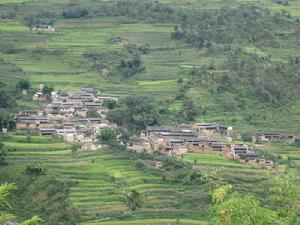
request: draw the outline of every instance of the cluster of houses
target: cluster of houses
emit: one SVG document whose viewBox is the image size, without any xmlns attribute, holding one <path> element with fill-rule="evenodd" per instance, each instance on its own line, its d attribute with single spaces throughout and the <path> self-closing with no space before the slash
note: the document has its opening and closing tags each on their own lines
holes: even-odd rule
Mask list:
<svg viewBox="0 0 300 225">
<path fill-rule="evenodd" d="M 17 129 L 35 129 L 42 135 L 49 135 L 56 136 L 63 139 L 68 142 L 95 143 L 97 135 L 98 136 L 102 129 L 117 126 L 114 124 L 110 124 L 105 118 L 108 110 L 104 105 L 104 101 L 110 99 L 117 101 L 119 100 L 115 97 L 102 96 L 99 92 L 95 91 L 91 88 L 83 88 L 79 91 L 56 91 L 51 93 L 51 103 L 47 105 L 41 111 L 30 110 L 24 111 L 15 115 Z M 98 117 L 93 117 L 89 116 L 89 111 L 92 109 L 97 112 Z M 42 95 L 41 98 L 45 98 Z"/>
<path fill-rule="evenodd" d="M 42 110 L 38 111 L 30 110 L 24 111 L 15 115 L 17 129 L 35 129 L 42 135 L 51 135 L 61 138 L 67 142 L 81 142 L 84 149 L 97 149 L 102 147 L 97 144 L 97 137 L 104 128 L 116 128 L 117 125 L 109 123 L 106 119 L 106 114 L 108 110 L 105 106 L 104 101 L 109 100 L 119 101 L 116 97 L 106 96 L 102 96 L 101 93 L 91 88 L 83 88 L 78 91 L 53 91 L 51 94 L 51 103 L 44 106 Z M 214 123 L 196 123 L 188 125 L 164 126 L 149 126 L 141 132 L 139 137 L 133 136 L 128 144 L 127 148 L 136 151 L 160 151 L 167 155 L 174 156 L 179 156 L 189 151 L 211 151 L 218 152 L 229 158 L 237 159 L 245 163 L 259 163 L 262 165 L 272 165 L 271 161 L 261 159 L 258 154 L 245 144 L 237 144 L 233 143 L 231 137 L 232 127 L 224 126 Z M 262 134 L 261 141 L 268 141 L 277 140 L 281 138 L 280 134 L 275 132 L 270 132 Z M 41 91 L 33 94 L 33 100 L 45 102 L 46 98 Z M 97 112 L 97 116 L 92 117 L 90 111 Z M 295 139 L 295 136 L 288 136 L 290 140 Z"/>
<path fill-rule="evenodd" d="M 136 151 L 146 151 L 150 152 L 155 151 L 159 151 L 167 155 L 173 156 L 179 156 L 187 152 L 204 151 L 211 151 L 220 153 L 227 157 L 238 160 L 244 163 L 259 163 L 264 166 L 273 164 L 272 161 L 261 159 L 258 154 L 251 149 L 247 144 L 235 144 L 231 142 L 225 141 L 224 142 L 220 141 L 216 137 L 220 136 L 225 140 L 232 130 L 232 127 L 227 127 L 216 124 L 200 123 L 196 123 L 191 125 L 163 126 L 149 126 L 143 131 L 139 137 L 131 137 L 129 149 Z"/>
</svg>

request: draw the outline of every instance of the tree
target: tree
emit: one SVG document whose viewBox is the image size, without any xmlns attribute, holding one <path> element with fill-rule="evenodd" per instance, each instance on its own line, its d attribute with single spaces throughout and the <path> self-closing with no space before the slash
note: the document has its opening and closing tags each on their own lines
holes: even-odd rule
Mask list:
<svg viewBox="0 0 300 225">
<path fill-rule="evenodd" d="M 36 216 L 34 216 L 30 219 L 27 220 L 20 224 L 23 225 L 39 225 L 43 222 L 44 222 L 41 218 L 35 215 Z"/>
<path fill-rule="evenodd" d="M 74 18 L 78 18 L 83 17 L 89 14 L 89 11 L 85 8 L 84 8 L 79 5 L 75 5 L 77 6 L 74 6 L 64 11 L 63 12 L 62 14 L 64 18 L 69 19 Z"/>
<path fill-rule="evenodd" d="M 101 132 L 99 136 L 98 137 L 98 141 L 99 139 L 100 143 L 104 144 L 111 145 L 115 144 L 117 141 L 117 137 L 116 133 L 113 129 L 109 128 L 104 128 L 106 129 L 101 130 Z"/>
<path fill-rule="evenodd" d="M 125 202 L 128 208 L 132 211 L 136 210 L 136 209 L 141 207 L 143 201 L 143 197 L 137 190 L 134 190 L 130 191 L 130 192 L 126 194 L 125 198 Z"/>
<path fill-rule="evenodd" d="M 30 81 L 27 79 L 23 79 L 21 80 L 17 83 L 16 87 L 21 90 L 26 90 L 30 89 L 31 85 Z"/>
<path fill-rule="evenodd" d="M 269 210 L 261 206 L 259 201 L 252 195 L 248 195 L 242 196 L 237 192 L 229 193 L 232 187 L 228 184 L 217 189 L 213 192 L 212 199 L 213 204 L 212 223 L 216 225 L 265 225 L 272 224 L 272 219 L 273 213 Z"/>
<path fill-rule="evenodd" d="M 142 129 L 149 125 L 158 124 L 160 119 L 159 112 L 159 108 L 156 100 L 152 98 L 148 97 L 136 96 L 129 96 L 124 99 L 124 103 L 118 108 L 112 110 L 107 114 L 107 118 L 111 121 L 116 123 L 119 125 L 125 125 L 134 126 Z"/>
<path fill-rule="evenodd" d="M 52 91 L 54 91 L 54 87 L 53 86 L 45 85 L 42 90 L 42 93 L 49 99 L 50 99 Z"/>
<path fill-rule="evenodd" d="M 75 153 L 76 152 L 81 148 L 81 144 L 79 143 L 73 143 L 71 147 L 72 153 Z"/>
<path fill-rule="evenodd" d="M 15 119 L 11 116 L 10 115 L 8 112 L 4 111 L 1 111 L 0 109 L 0 133 L 4 127 L 5 128 L 6 128 L 10 130 L 10 129 L 14 129 L 15 127 Z"/>
<path fill-rule="evenodd" d="M 7 154 L 7 150 L 3 143 L 1 141 L 0 143 L 0 165 L 2 165 L 6 163 L 5 160 L 5 158 Z"/>
<path fill-rule="evenodd" d="M 11 208 L 10 204 L 6 200 L 10 193 L 10 191 L 17 189 L 15 188 L 17 187 L 13 184 L 7 183 L 0 185 L 0 205 L 3 210 L 4 208 L 4 212 L 1 212 L 0 215 L 0 224 L 4 224 L 10 220 L 12 220 L 16 218 L 14 215 L 6 213 L 5 212 L 6 209 Z M 43 221 L 42 219 L 37 216 L 33 216 L 32 218 L 27 220 L 20 224 L 23 225 L 40 225 Z"/>
<path fill-rule="evenodd" d="M 7 87 L 7 85 L 1 82 L 0 83 L 0 108 L 8 108 L 15 107 L 16 103 L 15 94 L 11 88 Z"/>
<path fill-rule="evenodd" d="M 300 207 L 298 203 L 299 195 L 300 197 L 299 192 L 295 183 L 294 182 L 294 178 L 290 176 L 286 175 L 284 176 L 276 176 L 272 179 L 269 191 L 269 196 L 268 201 L 273 208 L 274 209 L 278 212 L 278 215 L 286 220 L 287 224 L 299 224 L 300 220 L 298 214 L 300 210 Z"/>
<path fill-rule="evenodd" d="M 104 101 L 104 106 L 105 106 L 109 109 L 114 109 L 118 107 L 119 106 L 118 101 L 112 99 L 108 99 Z"/>
<path fill-rule="evenodd" d="M 38 176 L 45 175 L 45 168 L 40 164 L 28 164 L 26 167 L 26 174 L 33 176 Z"/>
<path fill-rule="evenodd" d="M 92 118 L 96 118 L 100 117 L 100 114 L 96 108 L 90 108 L 89 110 L 88 108 L 87 116 Z"/>
<path fill-rule="evenodd" d="M 189 121 L 193 121 L 198 114 L 198 111 L 192 99 L 188 98 L 185 98 L 183 102 L 183 109 L 182 111 L 183 117 Z"/>
<path fill-rule="evenodd" d="M 145 97 L 139 96 L 140 97 L 133 96 L 132 97 L 128 97 L 125 99 L 126 109 L 128 111 L 129 115 L 129 121 L 133 124 L 141 128 L 145 128 L 149 125 L 159 124 L 159 109 L 155 99 L 149 97 Z"/>
</svg>

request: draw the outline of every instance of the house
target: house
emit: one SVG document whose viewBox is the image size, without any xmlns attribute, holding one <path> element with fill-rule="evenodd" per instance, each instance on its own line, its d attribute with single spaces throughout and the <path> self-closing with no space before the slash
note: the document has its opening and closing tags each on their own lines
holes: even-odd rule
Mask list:
<svg viewBox="0 0 300 225">
<path fill-rule="evenodd" d="M 217 151 L 222 152 L 227 146 L 225 143 L 221 142 L 212 142 L 211 144 L 211 148 L 215 151 Z"/>
<path fill-rule="evenodd" d="M 41 92 L 37 92 L 33 95 L 32 100 L 35 101 L 45 101 L 46 100 L 46 96 Z"/>
<path fill-rule="evenodd" d="M 83 118 L 87 117 L 87 114 L 88 110 L 86 109 L 77 109 L 75 113 L 77 115 L 81 117 L 85 117 Z"/>
<path fill-rule="evenodd" d="M 247 145 L 243 144 L 237 144 L 232 147 L 233 152 L 232 156 L 237 159 L 240 159 L 241 162 L 246 163 L 257 163 L 259 160 L 259 155 L 250 149 Z"/>
<path fill-rule="evenodd" d="M 102 103 L 98 102 L 87 102 L 83 105 L 87 108 L 93 108 L 100 109 L 102 105 Z"/>
<path fill-rule="evenodd" d="M 80 90 L 84 92 L 86 92 L 94 94 L 95 90 L 92 88 L 81 88 Z"/>
<path fill-rule="evenodd" d="M 259 165 L 263 168 L 269 167 L 273 167 L 274 165 L 273 161 L 271 160 L 259 159 Z"/>
<path fill-rule="evenodd" d="M 169 155 L 180 153 L 187 151 L 193 151 L 202 149 L 203 143 L 205 137 L 199 136 L 199 133 L 192 129 L 191 125 L 179 125 L 175 126 L 147 126 L 146 130 L 142 131 L 140 138 L 150 144 L 151 150 L 156 151 L 158 150 Z"/>
<path fill-rule="evenodd" d="M 132 137 L 130 140 L 129 145 L 129 149 L 139 152 L 141 152 L 145 150 L 148 151 L 151 149 L 150 144 L 141 138 L 137 137 Z"/>
<path fill-rule="evenodd" d="M 42 128 L 40 129 L 39 130 L 39 131 L 42 136 L 51 135 L 55 134 L 56 133 L 56 129 L 52 128 Z"/>
<path fill-rule="evenodd" d="M 31 129 L 46 128 L 50 128 L 54 126 L 54 124 L 49 123 L 48 118 L 46 117 L 40 116 L 22 115 L 17 115 L 16 118 L 16 128 L 19 129 Z"/>
<path fill-rule="evenodd" d="M 295 142 L 297 138 L 295 135 L 290 134 L 286 136 L 285 137 L 285 141 L 287 144 L 291 144 Z"/>
<path fill-rule="evenodd" d="M 277 132 L 266 132 L 268 133 L 264 133 L 261 137 L 261 140 L 264 141 L 269 141 L 276 140 L 280 139 L 280 134 Z"/>
<path fill-rule="evenodd" d="M 55 30 L 56 29 L 52 26 L 50 25 L 46 25 L 38 24 L 40 25 L 35 25 L 31 26 L 31 30 L 34 31 L 49 31 L 54 32 Z"/>
<path fill-rule="evenodd" d="M 191 127 L 199 132 L 205 133 L 207 135 L 211 135 L 218 131 L 219 129 L 219 125 L 214 123 L 194 123 Z"/>
</svg>

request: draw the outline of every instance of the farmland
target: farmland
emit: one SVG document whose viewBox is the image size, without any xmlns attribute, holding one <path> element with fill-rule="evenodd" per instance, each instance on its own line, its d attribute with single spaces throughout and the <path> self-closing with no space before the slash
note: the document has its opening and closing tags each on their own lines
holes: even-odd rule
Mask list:
<svg viewBox="0 0 300 225">
<path fill-rule="evenodd" d="M 144 107 L 126 105 L 126 97 L 137 97 L 150 100 L 156 108 L 158 125 L 190 124 L 194 122 L 210 122 L 233 127 L 233 143 L 245 142 L 250 145 L 265 158 L 274 160 L 276 166 L 263 169 L 257 164 L 244 164 L 214 152 L 188 152 L 179 157 L 170 158 L 160 155 L 121 150 L 123 146 L 106 147 L 96 151 L 79 149 L 74 151 L 72 144 L 53 137 L 38 136 L 35 132 L 13 130 L 0 136 L 0 185 L 6 182 L 15 183 L 18 187 L 8 199 L 12 206 L 7 211 L 16 215 L 19 222 L 38 214 L 48 225 L 106 225 L 121 224 L 152 225 L 202 225 L 211 224 L 212 207 L 212 190 L 226 184 L 232 185 L 232 191 L 236 191 L 243 196 L 252 195 L 276 215 L 281 213 L 267 204 L 274 175 L 300 175 L 300 147 L 295 144 L 287 144 L 282 140 L 254 145 L 249 140 L 253 136 L 257 137 L 264 132 L 278 132 L 283 135 L 300 136 L 300 77 L 299 73 L 300 65 L 300 0 L 290 0 L 287 5 L 270 0 L 163 0 L 157 1 L 133 0 L 0 0 L 0 91 L 8 95 L 0 100 L 5 101 L 9 96 L 14 97 L 12 103 L 0 109 L 0 119 L 3 112 L 12 114 L 23 110 L 43 108 L 50 102 L 33 102 L 32 97 L 42 83 L 57 90 L 79 90 L 84 87 L 90 87 L 100 91 L 101 96 L 117 96 L 120 104 L 114 111 L 123 112 L 121 128 L 128 129 L 128 135 L 135 135 L 149 123 L 135 126 L 141 115 L 136 115 L 128 122 L 125 116 Z M 132 211 L 126 201 L 126 195 L 135 189 L 144 199 L 139 207 Z M 56 31 L 34 31 L 30 28 L 42 24 L 53 25 Z M 27 94 L 22 94 L 17 82 L 25 79 L 30 85 Z M 161 169 L 155 166 L 158 161 L 164 164 Z M 286 224 L 280 219 L 273 224 Z M 2 143 L 7 153 L 2 155 Z M 299 177 L 295 181 L 299 192 Z M 138 60 L 138 69 L 132 65 Z"/>
<path fill-rule="evenodd" d="M 62 148 L 62 143 L 52 143 L 45 150 L 43 142 L 48 139 L 32 135 L 32 142 L 28 143 L 24 142 L 23 136 L 13 135 L 10 140 L 6 141 L 5 145 L 10 147 L 14 146 L 13 151 L 10 151 L 7 159 L 10 167 L 16 167 L 21 172 L 28 164 L 39 163 L 47 167 L 47 174 L 55 175 L 59 180 L 71 183 L 69 194 L 69 199 L 78 210 L 80 217 L 80 224 L 118 224 L 121 220 L 123 224 L 163 224 L 176 223 L 177 219 L 184 224 L 207 224 L 208 206 L 207 184 L 187 185 L 164 181 L 161 176 L 155 175 L 149 172 L 137 169 L 135 162 L 128 153 L 117 150 L 104 149 L 100 151 L 80 151 L 73 154 L 67 145 Z M 234 185 L 236 189 L 242 192 L 247 192 L 250 188 L 254 193 L 261 194 L 267 179 L 268 171 L 255 166 L 241 164 L 214 154 L 190 153 L 185 155 L 183 160 L 192 163 L 196 162 L 203 170 L 208 172 L 217 169 L 224 182 L 228 182 Z M 133 212 L 129 212 L 124 202 L 124 193 L 132 189 L 140 191 L 145 196 L 145 202 L 141 208 Z M 35 147 L 28 150 L 28 145 Z"/>
<path fill-rule="evenodd" d="M 189 79 L 189 71 L 194 67 L 199 67 L 214 64 L 214 73 L 219 74 L 226 72 L 225 68 L 227 53 L 219 51 L 215 53 L 209 53 L 205 50 L 193 48 L 185 43 L 170 39 L 174 24 L 170 23 L 148 22 L 140 22 L 124 17 L 101 16 L 89 18 L 60 19 L 55 23 L 56 32 L 33 32 L 19 20 L 3 20 L 0 24 L 1 39 L 0 44 L 8 46 L 0 52 L 0 57 L 8 64 L 3 70 L 10 70 L 6 67 L 16 67 L 22 72 L 14 76 L 18 77 L 27 76 L 35 88 L 45 82 L 58 90 L 62 89 L 69 90 L 87 86 L 98 88 L 104 93 L 120 96 L 129 95 L 150 95 L 162 100 L 172 101 L 169 106 L 173 113 L 180 113 L 182 108 L 181 101 L 173 102 L 180 88 L 177 82 L 178 78 Z M 299 133 L 299 129 L 295 125 L 294 121 L 299 121 L 299 101 L 294 101 L 286 105 L 273 109 L 271 114 L 266 113 L 266 105 L 255 102 L 248 103 L 254 107 L 248 110 L 258 115 L 254 120 L 252 126 L 260 130 L 270 130 L 274 129 L 285 132 L 283 124 L 287 123 L 290 131 Z M 216 99 L 212 98 L 209 89 L 204 86 L 189 90 L 189 94 L 195 103 L 206 109 L 207 115 L 198 115 L 197 120 L 216 121 L 235 125 L 241 129 L 246 129 L 248 125 L 245 121 L 246 115 L 241 111 L 228 111 L 224 117 L 224 110 Z M 109 57 L 113 55 L 122 55 L 126 46 L 122 46 L 110 41 L 117 37 L 127 41 L 128 45 L 145 46 L 149 49 L 148 53 L 141 56 L 145 70 L 125 80 L 113 69 L 118 63 L 118 58 Z M 253 53 L 263 56 L 272 55 L 272 62 L 287 61 L 290 56 L 297 56 L 298 52 L 294 45 L 284 45 L 279 48 L 244 46 L 244 52 Z M 219 1 L 161 1 L 175 7 L 188 7 L 199 4 L 203 9 L 218 8 L 220 4 Z M 276 13 L 282 9 L 291 10 L 291 14 L 296 16 L 299 8 L 298 3 L 294 1 L 287 7 L 266 1 L 261 1 L 259 3 Z M 101 61 L 100 67 L 95 68 L 92 61 L 85 56 L 88 54 L 102 54 L 110 56 Z M 289 115 L 289 121 L 282 120 L 282 111 L 286 111 Z M 58 6 L 48 1 L 49 9 L 58 10 Z M 37 8 L 43 3 L 25 1 Z M 106 68 L 111 73 L 107 75 L 103 74 L 101 68 Z M 241 1 L 230 1 L 233 6 L 238 6 Z M 92 3 L 88 1 L 77 1 L 88 6 Z M 242 1 L 244 3 L 257 3 L 257 1 Z M 2 3 L 20 3 L 17 1 L 8 1 Z M 13 46 L 16 48 L 13 52 L 9 52 Z"/>
</svg>

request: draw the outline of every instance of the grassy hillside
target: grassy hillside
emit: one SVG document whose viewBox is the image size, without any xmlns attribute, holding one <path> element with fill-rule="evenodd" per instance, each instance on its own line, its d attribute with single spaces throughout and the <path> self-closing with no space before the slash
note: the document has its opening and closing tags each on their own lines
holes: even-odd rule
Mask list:
<svg viewBox="0 0 300 225">
<path fill-rule="evenodd" d="M 80 151 L 74 154 L 66 144 L 63 148 L 62 143 L 52 141 L 46 148 L 43 142 L 49 140 L 45 138 L 32 136 L 32 142 L 28 143 L 24 142 L 24 136 L 15 135 L 4 142 L 6 146 L 13 147 L 9 153 L 7 159 L 10 167 L 2 168 L 0 174 L 8 176 L 5 180 L 14 180 L 12 176 L 12 168 L 21 175 L 28 164 L 40 164 L 47 168 L 46 175 L 36 178 L 31 182 L 37 182 L 45 176 L 54 176 L 57 180 L 69 185 L 68 198 L 79 216 L 80 224 L 171 224 L 179 220 L 180 224 L 207 224 L 208 208 L 209 204 L 207 184 L 192 183 L 188 184 L 172 182 L 163 177 L 164 170 L 146 169 L 137 168 L 137 161 L 146 163 L 145 165 L 154 165 L 155 161 L 148 159 L 143 159 L 122 151 L 106 149 L 98 152 L 88 151 Z M 189 153 L 185 155 L 182 162 L 186 161 L 199 166 L 206 174 L 216 170 L 219 177 L 223 177 L 223 181 L 233 184 L 236 189 L 242 192 L 252 192 L 259 195 L 263 193 L 266 187 L 269 172 L 257 167 L 234 162 L 216 154 Z M 125 193 L 131 190 L 138 190 L 145 198 L 141 208 L 135 211 L 129 211 L 124 201 Z M 27 217 L 32 213 L 38 213 L 47 218 L 49 215 L 34 208 L 20 215 Z M 16 214 L 19 210 L 17 202 L 13 206 Z M 34 195 L 35 201 L 40 202 L 39 195 Z M 25 191 L 21 196 L 28 196 L 28 191 Z M 31 145 L 35 148 L 27 148 Z"/>
<path fill-rule="evenodd" d="M 236 8 L 243 4 L 253 4 L 270 10 L 272 14 L 284 10 L 295 16 L 290 20 L 295 20 L 300 7 L 297 1 L 290 1 L 288 6 L 279 5 L 267 0 L 261 1 L 202 1 L 161 1 L 161 12 L 157 13 L 155 8 L 151 9 L 152 14 L 147 15 L 125 11 L 133 5 L 123 5 L 123 11 L 118 10 L 116 0 L 109 3 L 102 1 L 77 1 L 79 5 L 71 4 L 66 0 L 58 4 L 53 1 L 26 1 L 22 4 L 18 1 L 6 1 L 2 3 L 0 30 L 1 34 L 0 42 L 1 46 L 0 58 L 10 65 L 17 68 L 25 74 L 36 87 L 41 83 L 53 84 L 56 89 L 77 89 L 84 86 L 91 86 L 101 89 L 104 93 L 122 96 L 127 95 L 151 95 L 161 99 L 169 101 L 169 108 L 174 115 L 179 114 L 179 119 L 182 108 L 182 100 L 174 100 L 180 90 L 180 86 L 177 82 L 178 78 L 183 78 L 185 82 L 193 81 L 189 74 L 192 68 L 210 67 L 213 63 L 214 68 L 211 72 L 221 77 L 227 70 L 228 52 L 222 50 L 222 44 L 214 50 L 195 48 L 184 42 L 171 39 L 171 34 L 175 24 L 179 23 L 176 15 L 183 10 L 197 10 L 201 13 L 207 10 L 218 9 L 222 6 Z M 269 107 L 267 102 L 248 101 L 246 114 L 244 109 L 231 110 L 225 107 L 228 96 L 215 97 L 211 92 L 211 87 L 202 84 L 188 89 L 186 96 L 193 99 L 195 104 L 204 109 L 206 113 L 199 113 L 196 119 L 200 121 L 204 120 L 215 121 L 231 124 L 244 128 L 249 122 L 247 118 L 252 117 L 251 126 L 264 130 L 279 130 L 285 132 L 285 128 L 289 126 L 289 131 L 299 133 L 299 126 L 295 127 L 295 121 L 299 121 L 299 101 L 293 100 L 288 103 L 273 107 L 271 115 L 267 113 Z M 287 63 L 290 57 L 298 57 L 298 41 L 285 40 L 279 37 L 280 47 L 257 46 L 249 43 L 240 45 L 235 43 L 232 48 L 240 47 L 245 54 L 254 54 L 260 56 L 266 56 L 271 55 L 271 63 Z M 142 65 L 145 70 L 126 78 L 122 77 L 118 68 L 121 59 L 128 59 L 137 48 L 147 48 L 141 55 Z M 32 32 L 27 25 L 29 18 L 34 18 L 41 23 L 55 22 L 56 32 Z M 63 12 L 79 7 L 89 10 L 89 15 L 79 18 L 63 18 Z M 288 121 L 283 121 L 281 111 L 287 111 L 290 115 Z M 286 26 L 281 32 L 286 36 L 294 30 Z M 116 37 L 126 42 L 125 46 L 113 41 Z M 234 94 L 228 97 L 232 104 L 231 98 L 240 99 L 239 95 Z M 140 2 L 137 7 L 143 8 L 144 3 Z M 109 12 L 110 6 L 115 14 Z M 273 33 L 280 32 L 277 27 Z"/>
<path fill-rule="evenodd" d="M 128 95 L 150 96 L 159 99 L 163 114 L 161 123 L 173 123 L 191 122 L 184 116 L 186 111 L 193 110 L 195 121 L 217 122 L 234 126 L 235 130 L 254 132 L 273 131 L 300 134 L 299 62 L 300 52 L 300 34 L 299 30 L 300 1 L 290 0 L 287 6 L 275 3 L 271 0 L 181 0 L 142 1 L 94 0 L 0 0 L 0 81 L 14 88 L 19 79 L 28 78 L 35 89 L 41 84 L 53 85 L 57 89 L 71 90 L 89 87 L 100 89 L 104 95 L 114 95 L 122 98 Z M 37 214 L 46 219 L 49 225 L 77 221 L 82 225 L 113 224 L 208 224 L 210 211 L 209 182 L 190 181 L 191 174 L 186 174 L 194 170 L 201 171 L 201 175 L 216 175 L 220 183 L 230 183 L 240 193 L 251 193 L 263 198 L 273 172 L 249 165 L 241 164 L 216 154 L 189 153 L 171 163 L 174 167 L 165 167 L 160 170 L 153 168 L 159 156 L 140 155 L 111 149 L 96 151 L 80 151 L 72 153 L 70 145 L 55 139 L 33 136 L 29 143 L 26 136 L 14 135 L 3 142 L 10 150 L 7 157 L 8 166 L 0 167 L 0 181 L 15 182 L 21 189 L 12 197 L 13 213 L 22 219 Z M 271 153 L 284 159 L 294 171 L 299 172 L 299 148 L 273 143 L 260 148 L 266 154 Z M 137 190 L 146 198 L 140 209 L 131 212 L 124 202 L 125 194 L 132 190 Z M 17 100 L 13 110 L 40 107 L 31 101 L 31 93 Z M 31 31 L 30 26 L 38 24 L 54 24 L 56 32 Z M 45 167 L 46 171 L 42 176 L 28 175 L 27 170 L 29 164 Z M 138 69 L 131 65 L 140 60 Z M 178 165 L 188 169 L 183 171 L 172 164 Z"/>
</svg>

